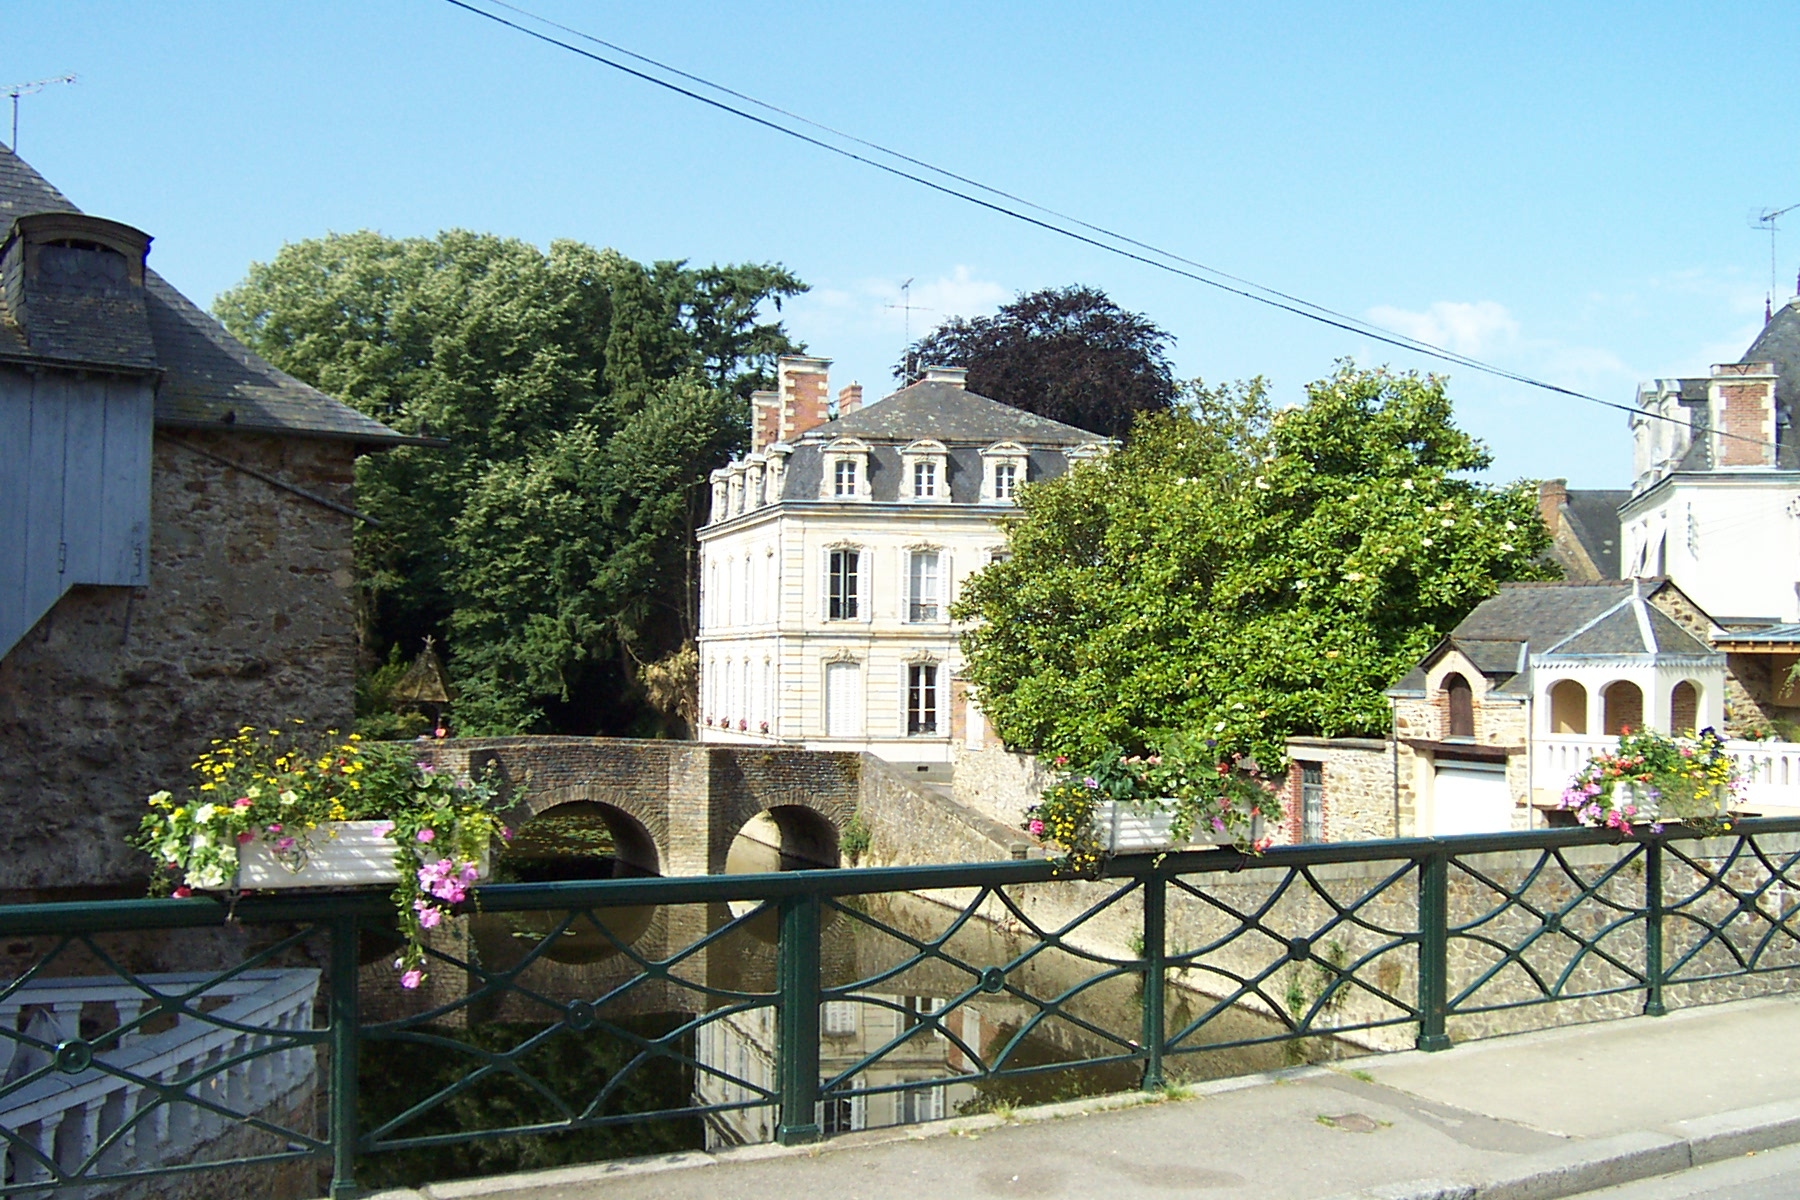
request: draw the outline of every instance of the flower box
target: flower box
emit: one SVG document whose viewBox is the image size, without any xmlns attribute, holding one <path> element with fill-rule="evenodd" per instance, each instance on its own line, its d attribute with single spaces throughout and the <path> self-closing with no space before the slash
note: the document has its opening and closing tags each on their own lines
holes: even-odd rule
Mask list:
<svg viewBox="0 0 1800 1200">
<path fill-rule="evenodd" d="M 1699 790 L 1689 795 L 1658 793 L 1654 787 L 1642 783 L 1621 781 L 1613 785 L 1612 796 L 1614 808 L 1622 812 L 1627 805 L 1634 810 L 1628 821 L 1632 824 L 1670 823 L 1723 818 L 1727 813 L 1728 789 L 1722 786 Z"/>
<path fill-rule="evenodd" d="M 1158 853 L 1186 849 L 1206 849 L 1234 845 L 1235 839 L 1230 832 L 1218 832 L 1209 826 L 1191 830 L 1185 841 L 1177 845 L 1170 834 L 1175 815 L 1170 809 L 1153 802 L 1137 804 L 1127 802 L 1103 801 L 1094 806 L 1094 827 L 1099 840 L 1108 854 Z M 1252 817 L 1251 842 L 1260 842 L 1265 835 L 1262 816 Z"/>
<path fill-rule="evenodd" d="M 239 847 L 235 887 L 242 889 L 276 889 L 392 885 L 400 880 L 395 861 L 396 845 L 388 834 L 392 824 L 384 821 L 326 822 L 284 852 L 277 849 L 274 840 L 262 836 Z"/>
<path fill-rule="evenodd" d="M 240 889 L 279 889 L 347 887 L 371 885 L 391 886 L 401 881 L 395 860 L 396 846 L 388 831 L 393 827 L 389 821 L 360 821 L 326 822 L 285 852 L 278 850 L 273 839 L 259 838 L 238 847 L 238 870 L 233 887 Z M 489 871 L 489 855 L 484 851 L 476 865 L 484 879 Z M 438 858 L 428 847 L 422 847 L 422 858 Z"/>
</svg>

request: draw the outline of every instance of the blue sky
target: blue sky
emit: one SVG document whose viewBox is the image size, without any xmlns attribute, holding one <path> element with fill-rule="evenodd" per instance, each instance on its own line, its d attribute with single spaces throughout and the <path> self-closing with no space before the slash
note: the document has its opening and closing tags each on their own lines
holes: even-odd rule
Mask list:
<svg viewBox="0 0 1800 1200">
<path fill-rule="evenodd" d="M 1538 377 L 1629 403 L 1637 381 L 1737 359 L 1761 324 L 1770 249 L 1748 214 L 1800 201 L 1800 145 L 1787 92 L 1800 51 L 1800 23 L 1787 5 L 1427 5 L 719 4 L 529 0 L 525 6 L 767 100 L 1208 263 Z M 786 311 L 792 329 L 846 381 L 882 395 L 903 340 L 897 284 L 914 277 L 913 333 L 946 314 L 987 312 L 1023 289 L 1091 283 L 1175 333 L 1178 371 L 1213 381 L 1262 374 L 1285 401 L 1343 357 L 1423 369 L 1431 363 L 1064 241 L 793 142 L 429 0 L 298 3 L 107 4 L 80 0 L 0 0 L 0 84 L 77 71 L 81 82 L 24 100 L 19 151 L 87 210 L 136 224 L 156 236 L 151 263 L 202 303 L 291 240 L 365 227 L 406 236 L 458 225 L 531 240 L 574 237 L 643 258 L 782 261 L 815 288 Z M 1625 415 L 1463 372 L 1451 375 L 1460 420 L 1494 449 L 1496 477 L 1566 476 L 1577 486 L 1625 486 L 1631 465 Z M 1800 257 L 1800 211 L 1779 245 L 1779 299 L 1791 294 Z"/>
</svg>

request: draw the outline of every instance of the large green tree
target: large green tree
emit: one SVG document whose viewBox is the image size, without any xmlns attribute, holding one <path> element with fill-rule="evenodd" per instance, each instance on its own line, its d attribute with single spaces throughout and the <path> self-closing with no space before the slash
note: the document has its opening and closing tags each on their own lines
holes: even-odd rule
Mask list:
<svg viewBox="0 0 1800 1200">
<path fill-rule="evenodd" d="M 1097 288 L 1075 285 L 1022 294 L 990 317 L 953 317 L 906 350 L 893 372 L 904 384 L 917 380 L 930 365 L 965 367 L 970 390 L 1017 408 L 1101 434 L 1125 437 L 1139 413 L 1169 411 L 1178 390 L 1166 352 L 1174 337 L 1143 316 L 1122 309 Z"/>
<path fill-rule="evenodd" d="M 1118 454 L 1024 490 L 1020 516 L 1008 531 L 1011 554 L 969 581 L 955 615 L 978 622 L 964 637 L 967 673 L 994 728 L 1011 746 L 1086 757 L 1113 743 L 1142 750 L 1169 732 L 1199 733 L 1268 764 L 1282 762 L 1287 735 L 1380 733 L 1389 719 L 1382 691 L 1501 581 L 1544 577 L 1539 555 L 1548 543 L 1530 485 L 1492 487 L 1467 477 L 1490 464 L 1486 449 L 1455 426 L 1442 379 L 1343 366 L 1333 377 L 1309 386 L 1306 404 L 1275 413 L 1260 382 L 1217 388 L 1189 385 L 1185 410 L 1140 419 L 1130 443 Z"/>
<path fill-rule="evenodd" d="M 396 644 L 411 652 L 428 633 L 446 642 L 464 729 L 653 733 L 660 721 L 643 702 L 638 667 L 676 652 L 694 633 L 693 531 L 702 516 L 707 474 L 743 443 L 748 392 L 771 384 L 774 358 L 799 349 L 769 312 L 806 286 L 779 265 L 692 266 L 673 261 L 647 265 L 573 241 L 555 241 L 547 253 L 521 241 L 460 231 L 397 240 L 366 231 L 291 244 L 217 299 L 215 312 L 230 330 L 276 365 L 405 433 L 438 439 L 442 444 L 401 447 L 358 460 L 358 503 L 381 522 L 356 534 L 366 657 L 373 664 Z"/>
</svg>

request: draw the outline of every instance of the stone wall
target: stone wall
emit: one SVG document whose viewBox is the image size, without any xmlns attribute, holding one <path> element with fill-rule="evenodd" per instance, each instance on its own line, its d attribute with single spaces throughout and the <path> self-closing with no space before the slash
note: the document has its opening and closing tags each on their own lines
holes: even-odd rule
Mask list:
<svg viewBox="0 0 1800 1200">
<path fill-rule="evenodd" d="M 1324 792 L 1324 841 L 1368 840 L 1396 836 L 1394 755 L 1391 741 L 1355 738 L 1295 738 L 1288 739 L 1290 767 L 1281 792 L 1285 816 L 1283 841 L 1295 843 L 1302 841 L 1302 765 L 1310 763 L 1321 767 Z"/>
<path fill-rule="evenodd" d="M 952 788 L 955 801 L 962 806 L 982 813 L 1002 824 L 1017 828 L 1023 820 L 1024 809 L 1035 802 L 1054 777 L 1053 769 L 1033 755 L 1009 752 L 1000 746 L 997 739 L 988 739 L 989 744 L 981 749 L 969 749 L 960 738 L 956 743 Z"/>
<path fill-rule="evenodd" d="M 147 872 L 144 860 L 123 839 L 137 826 L 148 792 L 185 787 L 195 754 L 240 726 L 299 717 L 318 729 L 352 720 L 355 643 L 351 518 L 182 447 L 199 447 L 342 503 L 350 503 L 354 446 L 334 441 L 157 430 L 154 440 L 149 585 L 141 589 L 82 587 L 70 591 L 0 662 L 0 841 L 9 868 L 4 893 L 15 899 L 56 889 L 137 889 Z"/>
</svg>

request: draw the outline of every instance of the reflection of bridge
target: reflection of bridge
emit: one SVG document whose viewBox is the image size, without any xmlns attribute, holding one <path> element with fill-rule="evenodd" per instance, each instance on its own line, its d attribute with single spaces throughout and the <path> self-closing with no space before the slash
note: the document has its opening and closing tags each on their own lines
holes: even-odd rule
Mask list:
<svg viewBox="0 0 1800 1200">
<path fill-rule="evenodd" d="M 615 846 L 615 858 L 629 874 L 700 875 L 725 873 L 731 843 L 751 820 L 766 811 L 779 831 L 783 858 L 819 866 L 837 866 L 839 833 L 861 805 L 871 772 L 884 770 L 860 754 L 627 739 L 535 737 L 451 740 L 433 744 L 429 753 L 444 769 L 460 770 L 492 764 L 508 782 L 522 786 L 533 817 L 555 809 L 590 812 L 605 822 Z"/>
</svg>

